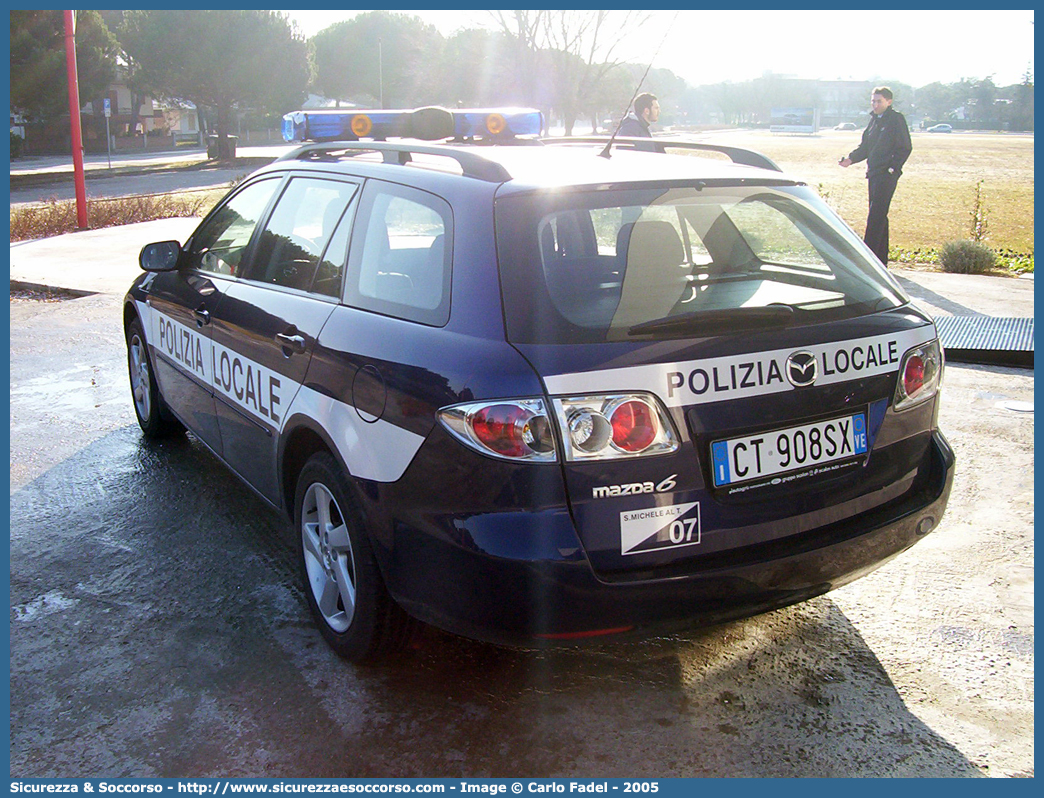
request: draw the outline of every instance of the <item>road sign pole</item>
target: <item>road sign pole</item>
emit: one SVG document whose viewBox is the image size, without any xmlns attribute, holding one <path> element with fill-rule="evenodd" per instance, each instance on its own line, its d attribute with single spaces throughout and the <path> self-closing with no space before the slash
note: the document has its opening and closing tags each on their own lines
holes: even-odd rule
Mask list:
<svg viewBox="0 0 1044 798">
<path fill-rule="evenodd" d="M 107 153 L 108 167 L 111 171 L 111 141 L 110 128 L 111 106 L 111 102 L 110 98 L 104 98 L 103 103 L 106 128 Z"/>
</svg>

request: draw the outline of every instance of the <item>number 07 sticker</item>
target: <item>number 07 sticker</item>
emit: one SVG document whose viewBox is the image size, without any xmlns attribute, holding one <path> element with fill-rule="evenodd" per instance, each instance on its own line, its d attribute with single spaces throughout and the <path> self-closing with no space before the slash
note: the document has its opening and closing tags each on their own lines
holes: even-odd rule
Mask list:
<svg viewBox="0 0 1044 798">
<path fill-rule="evenodd" d="M 626 555 L 639 554 L 700 544 L 701 537 L 700 510 L 699 502 L 620 512 L 621 536 L 621 554 Z"/>
</svg>

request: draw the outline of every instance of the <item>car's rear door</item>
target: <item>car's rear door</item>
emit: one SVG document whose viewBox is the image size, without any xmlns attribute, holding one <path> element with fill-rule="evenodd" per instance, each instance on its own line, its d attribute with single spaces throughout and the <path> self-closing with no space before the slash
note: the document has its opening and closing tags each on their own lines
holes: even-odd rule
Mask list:
<svg viewBox="0 0 1044 798">
<path fill-rule="evenodd" d="M 213 318 L 215 393 L 225 461 L 264 496 L 279 504 L 277 453 L 279 436 L 292 400 L 304 382 L 317 336 L 339 302 L 358 182 L 332 176 L 293 174 L 282 188 L 280 195 L 256 238 L 243 278 L 230 288 Z"/>
</svg>

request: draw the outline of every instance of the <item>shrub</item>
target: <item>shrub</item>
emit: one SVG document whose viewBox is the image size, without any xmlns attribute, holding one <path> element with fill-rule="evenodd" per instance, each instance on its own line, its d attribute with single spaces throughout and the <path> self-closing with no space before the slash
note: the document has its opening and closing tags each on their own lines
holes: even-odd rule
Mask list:
<svg viewBox="0 0 1044 798">
<path fill-rule="evenodd" d="M 24 147 L 24 139 L 20 136 L 13 132 L 10 132 L 10 158 L 21 157 Z"/>
<path fill-rule="evenodd" d="M 990 248 L 979 242 L 967 240 L 959 240 L 945 244 L 939 256 L 939 260 L 944 270 L 951 273 L 972 274 L 981 274 L 992 269 L 996 262 L 996 255 Z"/>
<path fill-rule="evenodd" d="M 165 218 L 202 216 L 212 202 L 211 191 L 167 195 L 145 195 L 109 199 L 105 198 L 89 199 L 87 203 L 88 230 Z M 52 199 L 42 204 L 13 206 L 10 215 L 10 237 L 12 241 L 41 238 L 77 231 L 76 201 Z"/>
</svg>

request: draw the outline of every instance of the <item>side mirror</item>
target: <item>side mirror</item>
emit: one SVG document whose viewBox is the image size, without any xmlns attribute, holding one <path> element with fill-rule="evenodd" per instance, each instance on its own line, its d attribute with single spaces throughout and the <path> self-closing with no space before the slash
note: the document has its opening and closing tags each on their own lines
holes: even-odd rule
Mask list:
<svg viewBox="0 0 1044 798">
<path fill-rule="evenodd" d="M 139 257 L 139 263 L 142 269 L 149 272 L 160 272 L 176 270 L 180 259 L 181 251 L 181 245 L 177 240 L 146 244 L 141 251 Z"/>
</svg>

